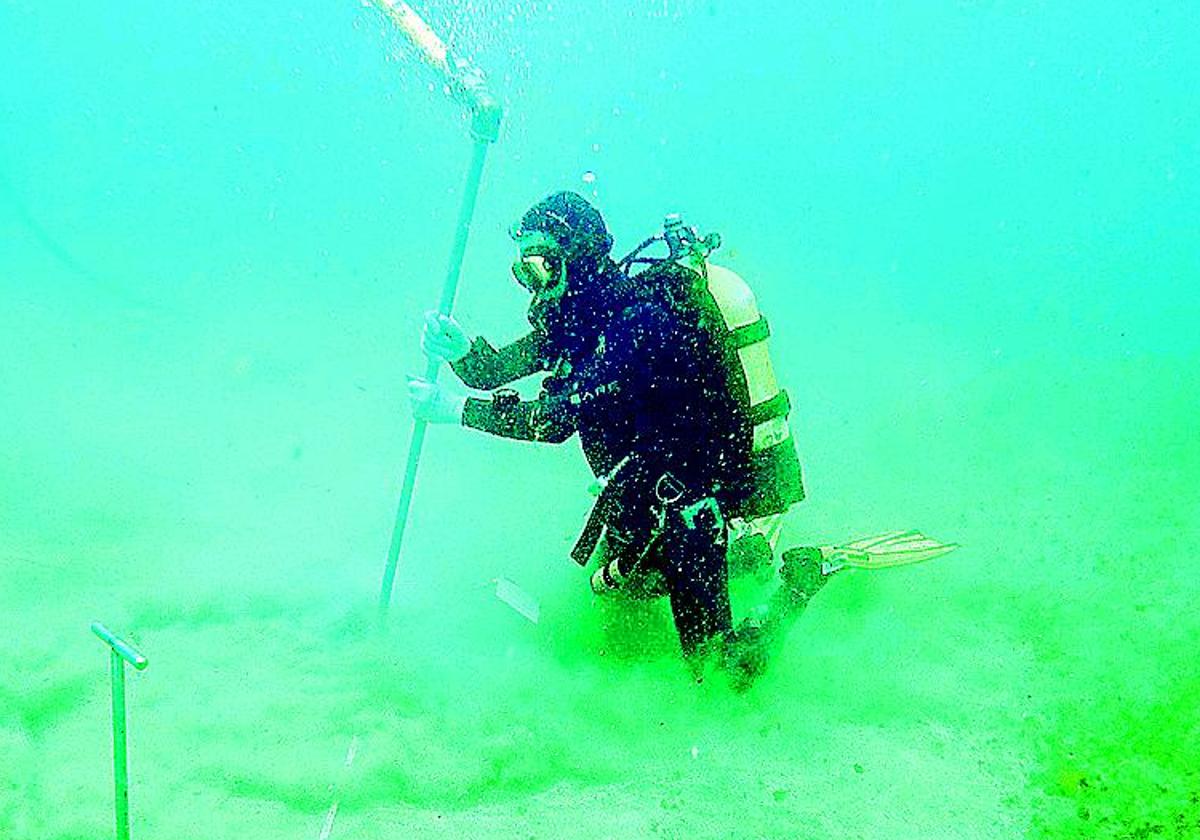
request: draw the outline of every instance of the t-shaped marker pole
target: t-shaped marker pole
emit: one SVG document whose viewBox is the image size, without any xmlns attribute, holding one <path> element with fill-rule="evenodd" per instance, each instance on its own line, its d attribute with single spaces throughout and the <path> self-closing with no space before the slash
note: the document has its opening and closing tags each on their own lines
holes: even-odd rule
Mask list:
<svg viewBox="0 0 1200 840">
<path fill-rule="evenodd" d="M 148 666 L 148 660 L 128 642 L 117 636 L 99 622 L 93 622 L 91 626 L 92 632 L 109 646 L 111 663 L 113 747 L 115 800 L 116 840 L 126 840 L 130 839 L 126 737 L 125 686 L 124 668 L 126 661 L 140 672 Z"/>
</svg>

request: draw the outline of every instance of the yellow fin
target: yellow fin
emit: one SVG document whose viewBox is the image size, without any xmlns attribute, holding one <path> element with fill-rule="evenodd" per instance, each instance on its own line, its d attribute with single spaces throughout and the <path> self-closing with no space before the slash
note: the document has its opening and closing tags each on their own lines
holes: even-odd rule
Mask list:
<svg viewBox="0 0 1200 840">
<path fill-rule="evenodd" d="M 959 547 L 956 543 L 945 543 L 929 538 L 915 530 L 889 532 L 855 540 L 843 546 L 821 546 L 822 558 L 833 567 L 846 566 L 869 569 L 885 568 L 922 562 L 948 553 Z"/>
</svg>

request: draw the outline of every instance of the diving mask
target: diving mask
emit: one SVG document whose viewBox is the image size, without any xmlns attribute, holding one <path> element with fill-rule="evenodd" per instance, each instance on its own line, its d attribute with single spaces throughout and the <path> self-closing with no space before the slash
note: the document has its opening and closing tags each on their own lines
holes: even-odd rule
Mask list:
<svg viewBox="0 0 1200 840">
<path fill-rule="evenodd" d="M 543 234 L 535 232 L 519 236 L 518 241 L 519 255 L 512 265 L 512 271 L 515 279 L 522 287 L 534 294 L 536 300 L 545 302 L 558 300 L 565 294 L 567 282 L 566 261 L 565 254 L 555 241 Z"/>
</svg>

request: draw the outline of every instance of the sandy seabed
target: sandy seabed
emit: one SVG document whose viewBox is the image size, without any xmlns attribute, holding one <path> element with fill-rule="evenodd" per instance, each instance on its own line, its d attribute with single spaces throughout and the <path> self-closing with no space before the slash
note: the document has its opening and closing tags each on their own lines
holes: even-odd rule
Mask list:
<svg viewBox="0 0 1200 840">
<path fill-rule="evenodd" d="M 374 563 L 337 557 L 337 543 L 300 528 L 282 542 L 247 524 L 218 533 L 177 521 L 117 523 L 81 507 L 39 536 L 4 546 L 0 623 L 9 642 L 0 656 L 0 824 L 12 840 L 80 840 L 109 834 L 112 820 L 107 659 L 87 625 L 99 617 L 137 642 L 151 666 L 128 680 L 134 836 L 145 838 L 321 838 L 334 802 L 333 838 L 465 837 L 1112 838 L 1200 836 L 1195 604 L 1199 446 L 1180 421 L 1195 407 L 1194 375 L 1163 365 L 1125 363 L 1067 384 L 1052 372 L 1010 371 L 935 409 L 975 432 L 969 439 L 935 439 L 925 409 L 888 422 L 889 437 L 841 465 L 865 472 L 871 492 L 858 517 L 921 514 L 919 526 L 964 548 L 923 566 L 836 576 L 802 617 L 762 681 L 741 696 L 714 679 L 693 687 L 674 658 L 672 634 L 661 609 L 637 620 L 592 599 L 579 572 L 554 552 L 572 526 L 552 516 L 554 496 L 529 506 L 535 520 L 523 533 L 456 526 L 437 536 L 415 524 L 386 631 L 375 625 Z M 1119 382 L 1139 398 L 1117 412 L 1076 414 L 1045 427 L 1028 407 L 1043 398 L 1078 399 Z M 906 464 L 903 439 L 922 447 L 922 475 L 955 476 L 920 500 L 885 479 Z M 536 626 L 495 598 L 489 580 L 510 573 L 542 602 Z M 821 501 L 818 487 L 806 525 L 836 531 L 854 499 Z M 274 523 L 310 521 L 312 510 L 277 506 Z M 736 592 L 740 611 L 761 594 L 745 586 Z M 436 477 L 426 489 L 431 507 L 442 502 Z M 479 558 L 476 564 L 437 563 L 448 555 Z"/>
</svg>

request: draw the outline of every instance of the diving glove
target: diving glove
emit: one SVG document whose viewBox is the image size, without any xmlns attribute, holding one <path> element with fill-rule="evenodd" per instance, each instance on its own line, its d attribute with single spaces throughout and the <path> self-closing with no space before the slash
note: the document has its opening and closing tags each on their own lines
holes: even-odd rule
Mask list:
<svg viewBox="0 0 1200 840">
<path fill-rule="evenodd" d="M 434 311 L 427 311 L 421 337 L 421 349 L 431 357 L 451 363 L 456 362 L 466 356 L 470 349 L 470 341 L 462 327 L 451 317 Z"/>
<path fill-rule="evenodd" d="M 436 383 L 431 383 L 411 375 L 408 379 L 408 390 L 414 418 L 428 423 L 443 424 L 461 424 L 467 396 L 450 394 Z"/>
</svg>

